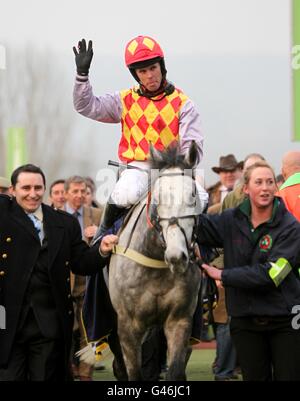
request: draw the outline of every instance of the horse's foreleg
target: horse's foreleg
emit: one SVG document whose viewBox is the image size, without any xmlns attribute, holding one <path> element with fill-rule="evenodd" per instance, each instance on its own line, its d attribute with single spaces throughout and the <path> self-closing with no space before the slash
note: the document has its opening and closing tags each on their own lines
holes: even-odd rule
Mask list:
<svg viewBox="0 0 300 401">
<path fill-rule="evenodd" d="M 111 332 L 108 338 L 108 341 L 110 348 L 114 355 L 113 366 L 113 371 L 115 378 L 119 381 L 127 381 L 128 379 L 127 373 L 122 353 L 120 342 L 117 334 L 117 330 L 116 329 Z"/>
<path fill-rule="evenodd" d="M 135 328 L 133 322 L 129 320 L 123 321 L 119 319 L 118 324 L 118 332 L 123 354 L 124 361 L 125 363 L 129 381 L 142 381 L 141 366 L 141 345 L 142 341 L 143 333 Z"/>
<path fill-rule="evenodd" d="M 168 345 L 168 366 L 169 368 L 166 377 L 166 381 L 181 381 L 186 380 L 186 375 L 185 371 L 188 359 L 190 355 L 189 344 L 189 340 L 191 329 L 191 325 L 187 319 L 183 319 L 179 321 L 176 321 L 170 318 L 169 318 L 165 324 L 165 327 L 164 327 Z"/>
</svg>

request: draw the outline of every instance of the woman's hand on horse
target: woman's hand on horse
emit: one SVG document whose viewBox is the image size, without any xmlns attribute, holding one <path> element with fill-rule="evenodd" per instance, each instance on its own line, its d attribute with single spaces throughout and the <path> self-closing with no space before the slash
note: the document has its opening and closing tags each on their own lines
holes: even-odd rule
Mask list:
<svg viewBox="0 0 300 401">
<path fill-rule="evenodd" d="M 100 253 L 103 255 L 108 256 L 111 252 L 112 251 L 114 246 L 118 243 L 118 236 L 111 234 L 109 235 L 104 236 L 100 244 Z"/>
<path fill-rule="evenodd" d="M 201 266 L 208 276 L 209 276 L 215 280 L 223 281 L 222 280 L 221 276 L 222 272 L 223 271 L 217 268 L 206 264 L 202 264 Z"/>
</svg>

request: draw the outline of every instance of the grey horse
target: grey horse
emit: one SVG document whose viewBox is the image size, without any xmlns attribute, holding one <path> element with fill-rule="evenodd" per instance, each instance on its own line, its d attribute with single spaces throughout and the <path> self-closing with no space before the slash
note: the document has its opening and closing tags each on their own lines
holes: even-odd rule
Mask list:
<svg viewBox="0 0 300 401">
<path fill-rule="evenodd" d="M 186 380 L 186 364 L 190 353 L 189 346 L 193 315 L 195 310 L 200 282 L 199 268 L 191 262 L 192 254 L 193 232 L 199 210 L 197 199 L 195 182 L 191 174 L 185 174 L 197 164 L 197 148 L 193 142 L 186 156 L 180 155 L 177 148 L 173 148 L 163 154 L 151 148 L 152 171 L 159 172 L 148 196 L 135 207 L 119 236 L 119 242 L 111 258 L 109 269 L 109 289 L 111 300 L 118 317 L 118 334 L 129 380 L 141 380 L 141 345 L 147 330 L 155 325 L 161 325 L 164 329 L 168 348 L 167 357 L 168 369 L 166 380 Z"/>
</svg>

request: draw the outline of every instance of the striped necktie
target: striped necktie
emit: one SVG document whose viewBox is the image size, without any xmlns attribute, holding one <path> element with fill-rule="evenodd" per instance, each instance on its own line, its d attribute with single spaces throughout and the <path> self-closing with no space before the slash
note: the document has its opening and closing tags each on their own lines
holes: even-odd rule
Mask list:
<svg viewBox="0 0 300 401">
<path fill-rule="evenodd" d="M 37 216 L 32 213 L 29 213 L 28 216 L 31 219 L 40 239 L 41 244 L 42 242 L 44 237 L 43 232 L 42 222 L 39 220 Z"/>
</svg>

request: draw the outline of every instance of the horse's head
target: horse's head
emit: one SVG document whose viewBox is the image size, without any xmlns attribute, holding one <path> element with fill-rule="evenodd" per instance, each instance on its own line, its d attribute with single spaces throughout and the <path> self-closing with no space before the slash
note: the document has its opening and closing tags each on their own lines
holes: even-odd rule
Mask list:
<svg viewBox="0 0 300 401">
<path fill-rule="evenodd" d="M 198 159 L 197 147 L 193 141 L 188 153 L 184 156 L 180 155 L 177 148 L 173 148 L 164 153 L 157 152 L 152 147 L 151 151 L 153 171 L 159 171 L 157 179 L 155 179 L 152 193 L 150 213 L 150 218 L 156 228 L 160 233 L 163 242 L 165 247 L 165 260 L 172 272 L 184 273 L 187 269 L 192 251 L 193 235 L 196 222 L 196 217 L 201 211 L 196 189 L 196 183 L 193 177 L 192 170 Z"/>
</svg>

